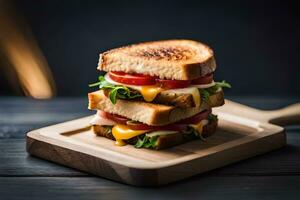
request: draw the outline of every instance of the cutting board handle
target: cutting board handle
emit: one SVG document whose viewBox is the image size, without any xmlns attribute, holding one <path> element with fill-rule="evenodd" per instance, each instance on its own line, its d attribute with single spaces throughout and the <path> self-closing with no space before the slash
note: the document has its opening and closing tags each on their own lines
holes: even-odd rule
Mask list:
<svg viewBox="0 0 300 200">
<path fill-rule="evenodd" d="M 284 126 L 285 125 L 294 125 L 299 124 L 300 126 L 300 103 L 297 103 L 290 105 L 281 109 L 269 111 L 262 111 L 263 118 L 267 121 L 273 124 Z"/>
</svg>

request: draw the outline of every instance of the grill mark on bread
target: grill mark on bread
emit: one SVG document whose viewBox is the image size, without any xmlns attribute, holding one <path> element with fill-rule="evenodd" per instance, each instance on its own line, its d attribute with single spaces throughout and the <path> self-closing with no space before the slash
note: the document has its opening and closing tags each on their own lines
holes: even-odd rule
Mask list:
<svg viewBox="0 0 300 200">
<path fill-rule="evenodd" d="M 147 42 L 129 45 L 109 50 L 100 54 L 100 57 L 97 69 L 103 71 L 122 71 L 128 73 L 138 73 L 153 76 L 158 76 L 162 79 L 188 80 L 197 78 L 213 72 L 216 68 L 215 58 L 212 49 L 206 45 L 200 42 L 189 40 L 180 39 L 178 40 L 168 40 Z"/>
<path fill-rule="evenodd" d="M 154 48 L 152 47 L 141 49 L 137 49 L 137 50 L 133 52 L 129 52 L 129 55 L 134 56 L 144 57 L 145 58 L 158 60 L 162 60 L 162 59 L 170 61 L 187 60 L 191 58 L 195 55 L 195 52 L 190 49 L 184 48 L 185 47 L 173 46 L 166 46 L 168 47 L 163 46 L 159 46 Z"/>
</svg>

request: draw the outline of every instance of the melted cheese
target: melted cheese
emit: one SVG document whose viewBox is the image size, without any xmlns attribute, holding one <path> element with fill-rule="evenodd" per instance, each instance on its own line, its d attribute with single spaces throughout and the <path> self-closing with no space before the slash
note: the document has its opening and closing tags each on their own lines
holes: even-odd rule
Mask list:
<svg viewBox="0 0 300 200">
<path fill-rule="evenodd" d="M 127 125 L 117 124 L 118 125 L 114 125 L 112 129 L 112 133 L 114 137 L 116 140 L 115 144 L 118 146 L 123 146 L 127 144 L 123 141 L 129 139 L 146 133 L 149 137 L 166 135 L 173 134 L 177 133 L 179 131 L 173 131 L 163 130 L 153 131 L 149 133 L 148 134 L 149 130 L 136 130 L 130 129 Z M 210 122 L 206 119 L 202 120 L 199 123 L 195 124 L 191 124 L 189 125 L 197 131 L 199 137 L 202 138 L 203 128 L 203 127 L 209 123 Z"/>
<path fill-rule="evenodd" d="M 149 137 L 162 136 L 173 134 L 178 133 L 178 131 L 163 130 L 157 130 L 159 131 L 154 131 L 150 133 L 145 134 Z"/>
<path fill-rule="evenodd" d="M 202 119 L 199 123 L 195 124 L 190 124 L 189 126 L 193 127 L 198 133 L 198 136 L 202 137 L 201 136 L 203 132 L 203 127 L 208 124 L 209 121 L 205 119 L 203 121 Z"/>
<path fill-rule="evenodd" d="M 142 95 L 145 101 L 149 102 L 153 101 L 158 94 L 162 91 L 162 88 L 159 87 L 155 85 L 141 86 L 127 84 L 121 83 L 119 83 L 113 80 L 109 77 L 108 72 L 105 76 L 106 81 L 112 84 L 117 85 L 122 85 L 127 87 L 130 88 L 134 89 L 140 92 Z"/>
<path fill-rule="evenodd" d="M 196 87 L 200 89 L 203 89 L 211 87 L 215 85 L 215 83 L 213 80 L 212 82 L 208 84 L 194 85 L 189 86 L 192 87 Z"/>
<path fill-rule="evenodd" d="M 166 90 L 166 92 L 172 92 L 178 94 L 191 94 L 193 97 L 194 102 L 196 107 L 199 107 L 201 104 L 201 96 L 199 91 L 197 87 L 187 87 L 189 88 L 174 89 Z"/>
<path fill-rule="evenodd" d="M 156 97 L 162 90 L 162 88 L 158 87 L 154 85 L 155 86 L 142 86 L 140 91 L 145 101 L 149 102 L 153 101 Z"/>
<path fill-rule="evenodd" d="M 135 89 L 141 93 L 145 101 L 149 102 L 153 101 L 158 94 L 162 92 L 166 92 L 167 93 L 172 92 L 178 94 L 192 94 L 195 104 L 196 108 L 197 107 L 201 105 L 201 97 L 198 88 L 202 89 L 211 87 L 215 85 L 215 84 L 214 80 L 213 82 L 209 84 L 199 85 L 192 85 L 186 88 L 173 89 L 165 90 L 155 85 L 145 86 L 130 85 L 128 84 L 119 83 L 111 79 L 107 73 L 105 76 L 106 81 L 112 84 L 117 85 L 123 85 L 129 88 Z"/>
<path fill-rule="evenodd" d="M 123 146 L 127 144 L 124 141 L 124 140 L 132 138 L 145 133 L 149 131 L 145 130 L 133 130 L 129 128 L 129 127 L 125 125 L 117 124 L 112 129 L 112 133 L 116 140 L 116 142 L 115 144 L 119 146 Z"/>
</svg>

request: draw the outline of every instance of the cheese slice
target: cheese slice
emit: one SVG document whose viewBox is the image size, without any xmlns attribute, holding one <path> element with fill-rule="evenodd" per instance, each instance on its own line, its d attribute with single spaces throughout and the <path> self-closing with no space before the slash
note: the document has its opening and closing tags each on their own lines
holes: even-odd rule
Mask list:
<svg viewBox="0 0 300 200">
<path fill-rule="evenodd" d="M 188 88 L 173 89 L 162 91 L 165 92 L 170 92 L 178 94 L 191 94 L 193 97 L 194 102 L 196 107 L 199 107 L 201 104 L 201 96 L 198 88 L 196 87 L 186 87 Z"/>
<path fill-rule="evenodd" d="M 112 133 L 115 139 L 116 139 L 116 143 L 115 144 L 119 146 L 123 146 L 127 144 L 123 141 L 132 138 L 145 133 L 150 131 L 148 130 L 134 130 L 129 128 L 128 126 L 120 124 L 116 124 L 118 125 L 113 126 L 112 131 Z"/>
<path fill-rule="evenodd" d="M 127 84 L 119 83 L 111 79 L 107 73 L 104 77 L 105 77 L 106 81 L 112 84 L 117 85 L 122 85 L 136 90 L 140 92 L 142 95 L 145 101 L 150 102 L 154 100 L 157 95 L 163 92 L 167 92 L 165 93 L 171 92 L 177 94 L 191 94 L 193 97 L 195 104 L 196 108 L 197 107 L 201 105 L 201 98 L 199 90 L 200 89 L 211 87 L 215 85 L 215 84 L 214 80 L 213 82 L 209 84 L 199 85 L 192 85 L 186 88 L 172 89 L 164 90 L 166 89 L 161 88 L 156 85 L 143 86 L 131 85 Z"/>
<path fill-rule="evenodd" d="M 206 119 L 204 119 L 202 120 L 196 124 L 192 124 L 188 125 L 195 129 L 198 133 L 198 136 L 201 138 L 203 131 L 203 127 L 209 123 L 210 122 Z"/>
<path fill-rule="evenodd" d="M 189 86 L 192 87 L 196 87 L 200 89 L 205 89 L 211 87 L 215 85 L 215 83 L 213 80 L 212 82 L 208 84 L 194 85 Z"/>
<path fill-rule="evenodd" d="M 116 85 L 122 85 L 127 87 L 130 88 L 134 89 L 140 92 L 142 95 L 145 101 L 150 102 L 154 100 L 155 98 L 163 89 L 155 85 L 151 85 L 143 86 L 132 85 L 121 83 L 119 83 L 113 80 L 109 77 L 108 72 L 104 77 L 107 82 Z"/>
<path fill-rule="evenodd" d="M 154 85 L 155 86 L 142 86 L 140 91 L 145 101 L 150 102 L 152 102 L 156 97 L 162 90 L 162 88 L 158 87 Z"/>
<path fill-rule="evenodd" d="M 126 145 L 126 141 L 125 143 L 124 140 L 127 140 L 140 135 L 147 133 L 148 138 L 149 137 L 160 136 L 178 133 L 178 131 L 164 130 L 153 131 L 149 130 L 134 130 L 129 128 L 129 126 L 120 124 L 115 124 L 112 129 L 112 133 L 114 137 L 116 140 L 115 144 L 118 146 L 122 146 Z M 197 135 L 202 139 L 203 127 L 209 123 L 210 122 L 206 119 L 205 119 L 203 120 L 202 120 L 196 124 L 192 124 L 188 125 L 190 126 L 196 130 L 198 134 Z"/>
<path fill-rule="evenodd" d="M 154 131 L 150 133 L 145 134 L 149 137 L 162 136 L 173 134 L 178 133 L 178 131 L 164 130 L 160 130 L 162 131 Z"/>
</svg>

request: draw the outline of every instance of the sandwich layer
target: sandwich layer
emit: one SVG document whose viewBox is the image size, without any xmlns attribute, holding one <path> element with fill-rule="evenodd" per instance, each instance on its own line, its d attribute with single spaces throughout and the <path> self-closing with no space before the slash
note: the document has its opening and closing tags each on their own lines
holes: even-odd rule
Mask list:
<svg viewBox="0 0 300 200">
<path fill-rule="evenodd" d="M 193 107 L 198 107 L 201 103 L 202 99 L 201 98 L 201 93 L 206 92 L 209 96 L 213 96 L 212 99 L 218 99 L 218 103 L 214 105 L 206 98 L 207 103 L 214 107 L 223 105 L 224 94 L 222 88 L 218 82 L 217 83 L 213 81 L 209 84 L 195 85 L 191 85 L 187 87 L 183 88 L 166 89 L 162 88 L 157 85 L 153 85 L 141 86 L 125 84 L 119 83 L 111 79 L 107 73 L 101 80 L 99 83 L 104 87 L 100 89 L 102 89 L 110 91 L 120 86 L 127 88 L 135 94 L 139 94 L 140 97 L 133 99 L 138 100 L 143 100 L 147 102 L 152 102 L 152 103 L 168 105 L 180 107 L 184 108 Z"/>
<path fill-rule="evenodd" d="M 155 141 L 154 145 L 151 146 L 151 148 L 159 150 L 159 149 L 163 149 L 175 146 L 193 140 L 200 139 L 192 133 L 187 134 L 185 133 L 173 131 L 173 133 L 169 131 L 169 134 L 166 134 L 156 135 Z M 93 125 L 92 127 L 92 131 L 97 135 L 103 137 L 113 140 L 115 140 L 111 130 L 111 127 L 107 126 Z M 206 138 L 214 134 L 216 130 L 217 126 L 217 121 L 213 121 L 203 126 L 203 130 L 201 134 L 202 138 Z M 126 141 L 126 143 L 133 145 L 137 145 L 138 137 L 133 137 Z"/>
<path fill-rule="evenodd" d="M 123 47 L 110 50 L 101 54 L 98 65 L 98 70 L 108 71 L 120 71 L 128 73 L 138 73 L 153 76 L 157 76 L 161 79 L 184 80 L 189 80 L 197 78 L 213 72 L 216 68 L 215 58 L 212 50 L 204 44 L 196 41 L 188 40 L 167 40 L 161 41 L 147 42 Z"/>
<path fill-rule="evenodd" d="M 188 93 L 178 93 L 175 91 L 168 91 L 168 90 L 161 93 L 154 99 L 153 103 L 155 103 L 169 105 L 184 108 L 188 108 L 197 106 L 195 102 L 197 101 L 194 94 Z M 211 107 L 215 107 L 222 106 L 224 103 L 224 94 L 222 90 L 220 90 L 214 94 L 210 95 L 208 101 L 204 102 L 206 103 Z M 201 104 L 202 100 L 200 94 L 199 96 L 200 100 L 198 100 Z"/>
<path fill-rule="evenodd" d="M 155 126 L 165 125 L 187 118 L 191 117 L 200 112 L 211 107 L 205 102 L 198 107 L 182 108 L 171 106 L 149 103 L 144 102 L 140 101 L 131 101 L 119 99 L 116 104 L 112 104 L 109 98 L 106 97 L 103 90 L 98 91 L 94 92 L 88 94 L 89 100 L 89 109 L 96 110 L 100 110 L 114 114 L 120 115 L 136 121 Z"/>
</svg>

